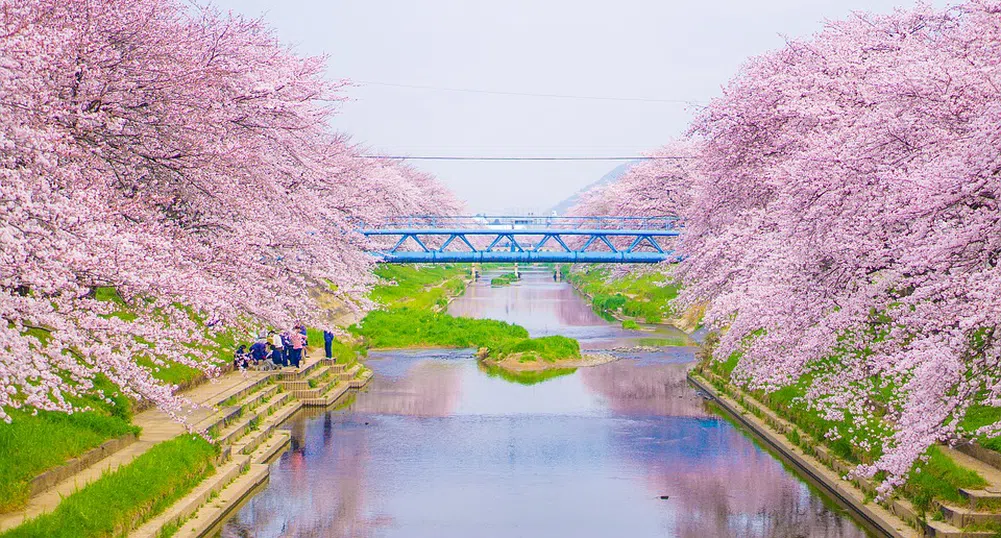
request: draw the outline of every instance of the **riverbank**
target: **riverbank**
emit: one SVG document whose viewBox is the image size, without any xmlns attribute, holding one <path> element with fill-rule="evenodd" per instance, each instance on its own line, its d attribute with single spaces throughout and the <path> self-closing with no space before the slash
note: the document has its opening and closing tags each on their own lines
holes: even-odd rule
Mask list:
<svg viewBox="0 0 1001 538">
<path fill-rule="evenodd" d="M 934 447 L 922 467 L 894 497 L 879 503 L 875 502 L 877 482 L 861 478 L 850 480 L 844 479 L 858 463 L 844 457 L 840 446 L 832 447 L 829 439 L 811 434 L 812 428 L 805 427 L 802 421 L 790 420 L 759 396 L 742 390 L 703 365 L 689 373 L 689 380 L 697 387 L 708 394 L 737 420 L 754 432 L 870 523 L 889 535 L 903 537 L 932 536 L 956 538 L 981 538 L 996 537 L 1001 529 L 1001 514 L 998 510 L 1001 488 L 1001 470 L 944 446 Z"/>
<path fill-rule="evenodd" d="M 730 397 L 727 392 L 718 389 L 711 383 L 696 373 L 689 372 L 688 381 L 709 396 L 734 419 L 752 432 L 797 467 L 799 471 L 810 477 L 814 482 L 823 486 L 827 493 L 833 496 L 852 509 L 858 517 L 887 535 L 896 538 L 918 538 L 923 535 L 885 508 L 868 501 L 866 494 L 822 463 L 817 459 L 815 449 L 812 455 L 791 442 L 785 437 L 786 433 L 794 429 L 773 415 L 767 415 L 772 423 L 779 425 L 779 429 L 775 429 L 762 417 L 767 416 L 761 410 L 760 404 L 752 407 L 751 400 L 745 396 L 739 397 L 743 405 Z"/>
<path fill-rule="evenodd" d="M 641 323 L 673 326 L 688 334 L 695 332 L 700 326 L 704 307 L 694 307 L 678 312 L 672 304 L 680 289 L 680 285 L 670 275 L 670 269 L 655 268 L 614 276 L 610 267 L 594 264 L 561 265 L 561 271 L 566 281 L 590 302 L 594 311 L 609 321 L 616 320 L 622 323 L 624 328 L 642 330 Z"/>
<path fill-rule="evenodd" d="M 366 347 L 374 350 L 443 348 L 456 349 L 484 349 L 485 355 L 498 360 L 513 355 L 523 362 L 537 361 L 544 363 L 566 360 L 580 360 L 580 347 L 575 340 L 559 336 L 532 338 L 524 327 L 498 320 L 453 316 L 444 311 L 455 297 L 462 296 L 470 282 L 466 268 L 458 265 L 444 265 L 428 268 L 417 266 L 388 266 L 377 268 L 377 274 L 384 280 L 373 291 L 371 297 L 381 307 L 368 313 L 362 321 L 348 328 L 350 332 L 359 337 Z"/>
<path fill-rule="evenodd" d="M 137 415 L 134 422 L 142 427 L 137 439 L 113 446 L 103 445 L 100 459 L 60 478 L 49 488 L 30 498 L 24 509 L 0 516 L 0 529 L 4 538 L 27 536 L 94 536 L 121 535 L 161 537 L 174 535 L 196 536 L 225 518 L 231 508 L 267 480 L 269 466 L 265 464 L 287 448 L 289 436 L 276 428 L 303 407 L 333 405 L 351 390 L 363 387 L 372 377 L 371 372 L 358 363 L 347 365 L 309 355 L 300 369 L 288 368 L 272 372 L 231 372 L 211 382 L 202 384 L 183 394 L 194 405 L 185 411 L 191 428 L 207 432 L 208 440 L 187 433 L 186 427 L 155 408 Z"/>
</svg>

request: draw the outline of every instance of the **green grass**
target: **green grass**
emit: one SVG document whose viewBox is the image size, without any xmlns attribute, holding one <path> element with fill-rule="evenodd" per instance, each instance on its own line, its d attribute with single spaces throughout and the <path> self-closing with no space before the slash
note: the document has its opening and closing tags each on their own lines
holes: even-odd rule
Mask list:
<svg viewBox="0 0 1001 538">
<path fill-rule="evenodd" d="M 80 455 L 109 439 L 119 437 L 128 433 L 139 433 L 139 428 L 131 424 L 131 401 L 117 393 L 115 386 L 105 378 L 101 377 L 95 380 L 96 388 L 103 390 L 113 403 L 108 403 L 93 396 L 72 401 L 77 405 L 90 407 L 92 411 L 69 413 L 39 411 L 36 415 L 23 411 L 11 410 L 12 424 L 0 424 L 0 512 L 12 511 L 24 506 L 30 494 L 30 480 L 48 469 L 62 464 L 69 459 Z"/>
<path fill-rule="evenodd" d="M 976 430 L 984 426 L 994 424 L 1001 420 L 1001 407 L 997 407 L 981 405 L 971 405 L 967 411 L 961 425 L 962 430 L 977 439 L 978 443 L 984 447 L 996 451 L 1001 452 L 1001 436 L 990 437 L 983 435 L 975 435 Z"/>
<path fill-rule="evenodd" d="M 359 323 L 349 328 L 352 333 L 364 338 L 366 345 L 372 348 L 414 348 L 419 347 L 488 348 L 493 356 L 502 356 L 511 353 L 533 352 L 544 360 L 551 361 L 560 358 L 576 358 L 580 356 L 579 346 L 575 340 L 562 337 L 531 339 L 523 327 L 495 320 L 458 317 L 435 311 L 447 305 L 447 297 L 462 293 L 467 268 L 459 265 L 420 267 L 396 265 L 380 265 L 375 271 L 379 277 L 393 283 L 377 286 L 370 297 L 385 308 L 372 311 Z M 514 278 L 514 274 L 510 273 L 504 277 Z"/>
<path fill-rule="evenodd" d="M 846 413 L 841 420 L 828 420 L 818 411 L 807 405 L 804 398 L 813 378 L 808 373 L 792 384 L 771 392 L 747 391 L 758 401 L 798 427 L 803 432 L 830 449 L 832 453 L 843 460 L 854 464 L 875 462 L 883 454 L 883 440 L 891 436 L 891 429 L 877 417 L 865 419 Z M 902 491 L 903 496 L 912 501 L 921 512 L 931 510 L 934 501 L 964 502 L 959 492 L 959 488 L 982 488 L 988 484 L 978 473 L 958 465 L 936 446 L 931 446 L 926 454 L 927 462 L 918 462 L 908 476 Z M 740 359 L 740 354 L 735 353 L 724 362 L 701 362 L 700 367 L 706 368 L 725 380 L 729 380 Z M 995 410 L 983 409 L 975 412 L 968 418 L 971 425 L 978 421 L 993 421 L 997 415 Z M 838 433 L 834 438 L 824 437 L 832 430 Z M 828 361 L 838 360 L 835 356 Z"/>
<path fill-rule="evenodd" d="M 382 306 L 394 308 L 408 308 L 420 310 L 429 310 L 446 306 L 449 297 L 461 294 L 465 288 L 464 278 L 470 272 L 467 265 L 403 265 L 381 264 L 375 268 L 375 274 L 384 281 L 373 288 L 369 298 Z"/>
<path fill-rule="evenodd" d="M 64 499 L 55 510 L 1 534 L 1 538 L 39 537 L 56 538 L 78 538 L 122 536 L 150 519 L 187 493 L 197 484 L 214 471 L 213 465 L 218 449 L 201 438 L 185 435 L 156 445 L 129 464 L 103 477 Z"/>
<path fill-rule="evenodd" d="M 518 281 L 519 277 L 514 273 L 505 273 L 497 277 L 491 278 L 491 287 L 501 287 L 509 285 L 514 282 Z"/>
<path fill-rule="evenodd" d="M 611 278 L 609 269 L 599 265 L 583 265 L 570 272 L 570 266 L 563 266 L 562 270 L 569 282 L 592 298 L 592 306 L 597 313 L 608 319 L 621 315 L 642 319 L 648 323 L 658 323 L 675 314 L 670 303 L 677 297 L 680 287 L 669 276 L 662 273 L 650 273 Z"/>
<path fill-rule="evenodd" d="M 371 311 L 359 324 L 348 328 L 354 333 L 364 337 L 372 348 L 445 347 L 459 348 L 476 347 L 489 347 L 510 339 L 528 338 L 528 331 L 521 327 L 500 321 L 455 317 L 447 314 L 407 308 Z"/>
<path fill-rule="evenodd" d="M 927 454 L 928 458 L 927 463 L 919 463 L 914 466 L 921 471 L 912 471 L 904 488 L 905 492 L 919 510 L 926 511 L 930 509 L 932 500 L 945 500 L 957 503 L 962 503 L 966 502 L 959 492 L 959 488 L 981 489 L 989 484 L 977 473 L 958 465 L 937 447 L 932 445 Z"/>
<path fill-rule="evenodd" d="M 640 328 L 639 324 L 633 320 L 624 320 L 622 323 L 622 328 L 628 330 L 639 330 Z"/>
<path fill-rule="evenodd" d="M 503 342 L 496 349 L 496 354 L 501 357 L 518 353 L 530 354 L 547 362 L 555 362 L 560 359 L 575 358 L 581 358 L 579 342 L 573 339 L 562 336 L 548 336 L 536 338 L 528 338 Z"/>
</svg>

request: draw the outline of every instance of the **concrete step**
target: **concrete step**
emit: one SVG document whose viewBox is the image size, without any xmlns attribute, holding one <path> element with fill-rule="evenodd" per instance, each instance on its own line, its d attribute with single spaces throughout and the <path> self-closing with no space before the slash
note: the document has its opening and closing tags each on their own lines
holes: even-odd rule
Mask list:
<svg viewBox="0 0 1001 538">
<path fill-rule="evenodd" d="M 242 501 L 250 495 L 260 486 L 267 483 L 270 465 L 251 463 L 249 469 L 221 491 L 216 497 L 200 506 L 196 513 L 185 521 L 181 527 L 172 535 L 177 538 L 199 538 L 210 535 L 217 525 L 223 521 L 240 506 Z"/>
<path fill-rule="evenodd" d="M 245 432 L 244 436 L 233 443 L 233 453 L 250 454 L 269 438 L 277 427 L 301 406 L 299 402 L 291 399 L 287 393 L 282 393 L 283 401 L 271 407 L 272 415 L 258 415 L 259 424 L 257 429 Z"/>
<path fill-rule="evenodd" d="M 924 533 L 926 537 L 935 538 L 992 538 L 997 536 L 997 533 L 990 531 L 969 531 L 961 529 L 942 521 L 927 521 L 925 525 Z"/>
<path fill-rule="evenodd" d="M 308 373 L 297 379 L 282 379 L 280 382 L 285 389 L 291 391 L 304 390 L 308 390 L 312 388 L 317 388 L 314 386 L 310 386 L 310 382 L 317 384 L 321 383 L 327 378 L 333 375 L 330 371 L 329 367 L 323 366 L 317 366 Z"/>
<path fill-rule="evenodd" d="M 324 392 L 315 396 L 301 399 L 304 406 L 320 406 L 325 407 L 332 404 L 350 389 L 350 382 L 342 381 L 338 380 L 330 385 L 328 389 Z"/>
<path fill-rule="evenodd" d="M 251 411 L 244 411 L 239 417 L 218 433 L 215 439 L 218 444 L 225 447 L 232 444 L 248 432 L 256 428 L 253 427 L 256 421 L 257 427 L 271 415 L 276 410 L 285 404 L 289 397 L 288 393 L 278 393 L 255 409 Z"/>
<path fill-rule="evenodd" d="M 306 359 L 301 363 L 301 367 L 297 369 L 293 367 L 285 367 L 280 370 L 276 374 L 281 381 L 293 381 L 299 379 L 309 374 L 314 369 L 324 365 L 322 360 Z"/>
<path fill-rule="evenodd" d="M 355 363 L 349 368 L 344 371 L 341 375 L 341 380 L 348 381 L 355 377 L 360 370 L 361 370 L 361 366 L 357 363 Z"/>
<path fill-rule="evenodd" d="M 279 391 L 279 385 L 272 384 L 266 378 L 263 383 L 256 383 L 252 391 L 240 391 L 244 394 L 237 394 L 244 397 L 234 405 L 221 406 L 213 413 L 195 424 L 196 431 L 223 430 L 230 424 L 242 417 L 248 409 L 260 405 Z"/>
<path fill-rule="evenodd" d="M 258 447 L 255 451 L 250 454 L 252 463 L 263 464 L 269 463 L 278 455 L 285 451 L 290 445 L 291 433 L 287 431 L 274 429 L 270 437 Z"/>
<path fill-rule="evenodd" d="M 971 526 L 981 526 L 991 524 L 997 526 L 1001 525 L 1001 513 L 995 513 L 948 505 L 940 505 L 940 510 L 944 517 L 945 521 L 956 527 L 963 528 Z"/>
<path fill-rule="evenodd" d="M 373 376 L 373 371 L 366 369 L 359 372 L 357 376 L 349 381 L 349 386 L 354 389 L 361 388 L 365 385 L 371 380 Z"/>
<path fill-rule="evenodd" d="M 968 508 L 972 510 L 995 511 L 1001 509 L 1001 491 L 982 489 L 977 490 L 960 488 L 959 492 L 969 503 Z"/>
<path fill-rule="evenodd" d="M 238 479 L 252 465 L 250 456 L 239 456 L 217 467 L 216 472 L 197 486 L 185 496 L 179 500 L 158 516 L 129 534 L 133 538 L 156 538 L 164 527 L 182 522 L 193 515 L 215 494 L 219 494 L 229 485 Z"/>
<path fill-rule="evenodd" d="M 204 406 L 218 406 L 230 398 L 242 399 L 247 396 L 259 390 L 265 385 L 271 383 L 271 375 L 264 373 L 247 373 L 246 376 L 249 381 L 226 390 L 214 394 L 202 401 L 195 402 Z M 231 375 L 244 375 L 238 373 L 228 374 Z"/>
<path fill-rule="evenodd" d="M 307 386 L 295 389 L 289 389 L 295 398 L 302 400 L 311 399 L 320 397 L 331 389 L 335 385 L 340 382 L 340 375 L 331 375 L 323 376 L 316 386 L 311 388 Z"/>
</svg>

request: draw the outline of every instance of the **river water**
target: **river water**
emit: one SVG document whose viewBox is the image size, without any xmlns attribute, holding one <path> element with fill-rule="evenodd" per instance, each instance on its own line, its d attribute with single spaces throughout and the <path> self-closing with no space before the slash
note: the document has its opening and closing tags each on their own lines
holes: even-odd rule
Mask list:
<svg viewBox="0 0 1001 538">
<path fill-rule="evenodd" d="M 220 532 L 224 537 L 508 537 L 512 536 L 595 537 L 872 537 L 839 508 L 721 416 L 685 383 L 685 372 L 694 359 L 694 347 L 666 347 L 658 351 L 623 352 L 619 362 L 564 372 L 550 379 L 510 379 L 482 369 L 469 351 L 372 352 L 366 364 L 376 373 L 370 385 L 333 410 L 304 411 L 282 426 L 292 431 L 292 447 L 274 463 L 269 484 L 241 508 Z M 490 288 L 488 274 L 449 306 L 451 314 L 507 320 L 524 326 L 534 335 L 561 334 L 578 338 L 585 349 L 620 349 L 684 336 L 663 327 L 655 333 L 624 330 L 599 318 L 567 284 L 554 282 L 549 273 L 538 272 L 507 288 Z"/>
</svg>

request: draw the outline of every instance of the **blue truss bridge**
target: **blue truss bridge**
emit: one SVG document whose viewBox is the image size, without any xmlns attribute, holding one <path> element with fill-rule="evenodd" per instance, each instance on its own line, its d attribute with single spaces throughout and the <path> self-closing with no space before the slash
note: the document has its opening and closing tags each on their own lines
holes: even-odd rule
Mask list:
<svg viewBox="0 0 1001 538">
<path fill-rule="evenodd" d="M 544 262 L 567 263 L 655 263 L 678 260 L 673 245 L 682 230 L 680 222 L 674 217 L 549 217 L 525 216 L 465 216 L 447 217 L 413 216 L 392 218 L 376 223 L 367 223 L 360 226 L 360 232 L 371 240 L 370 250 L 387 263 L 537 263 Z"/>
</svg>

